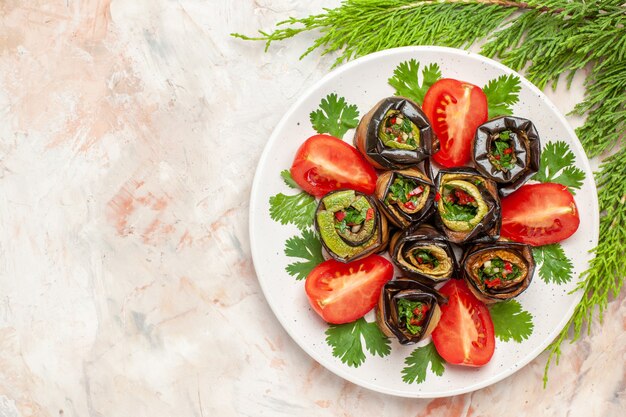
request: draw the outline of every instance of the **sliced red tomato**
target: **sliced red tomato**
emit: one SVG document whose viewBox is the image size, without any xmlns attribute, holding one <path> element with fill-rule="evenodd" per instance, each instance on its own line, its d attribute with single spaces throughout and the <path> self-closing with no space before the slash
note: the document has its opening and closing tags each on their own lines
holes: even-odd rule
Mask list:
<svg viewBox="0 0 626 417">
<path fill-rule="evenodd" d="M 470 366 L 481 366 L 489 362 L 495 350 L 495 338 L 493 324 L 487 307 L 470 292 L 465 281 L 453 279 L 449 281 L 438 291 L 448 298 L 448 303 L 441 306 L 441 319 L 431 335 L 438 354 L 449 363 Z"/>
<path fill-rule="evenodd" d="M 348 188 L 368 194 L 372 194 L 375 189 L 377 177 L 375 170 L 355 148 L 342 140 L 328 135 L 315 135 L 306 140 L 301 146 L 297 152 L 290 172 L 295 182 L 308 193 L 318 197 L 322 196 L 331 191 L 343 188 Z"/>
<path fill-rule="evenodd" d="M 424 99 L 423 110 L 429 119 L 434 132 L 440 140 L 440 150 L 432 156 L 436 162 L 445 167 L 455 167 L 467 164 L 471 158 L 473 138 L 478 127 L 488 120 L 488 106 L 486 96 L 480 87 L 469 83 L 453 79 L 444 78 L 434 83 L 427 92 Z"/>
<path fill-rule="evenodd" d="M 579 226 L 580 220 L 576 204 L 573 196 L 566 186 L 554 183 L 541 183 L 539 184 L 527 184 L 501 200 L 502 218 L 501 235 L 515 241 L 537 246 L 560 242 L 575 233 Z"/>
<path fill-rule="evenodd" d="M 348 263 L 344 263 L 331 259 L 320 264 L 309 273 L 306 280 L 305 289 L 310 303 L 314 310 L 328 323 L 339 324 L 351 322 L 360 318 L 372 309 L 378 301 L 383 285 L 393 277 L 393 265 L 386 259 L 377 255 L 371 255 L 366 258 Z"/>
</svg>

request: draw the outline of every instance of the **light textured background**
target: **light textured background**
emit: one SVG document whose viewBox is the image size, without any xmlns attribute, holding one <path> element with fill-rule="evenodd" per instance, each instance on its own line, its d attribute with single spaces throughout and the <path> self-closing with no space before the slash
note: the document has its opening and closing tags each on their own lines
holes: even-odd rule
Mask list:
<svg viewBox="0 0 626 417">
<path fill-rule="evenodd" d="M 261 44 L 232 39 L 227 34 L 267 28 L 290 15 L 303 16 L 340 1 L 238 0 L 29 0 L 1 0 L 0 11 L 0 416 L 158 417 L 163 416 L 499 416 L 508 414 L 535 416 L 624 416 L 626 408 L 626 302 L 622 296 L 610 303 L 602 325 L 594 324 L 590 335 L 572 345 L 564 345 L 560 366 L 552 368 L 548 389 L 542 389 L 541 377 L 547 356 L 543 354 L 515 375 L 492 387 L 451 399 L 411 400 L 379 395 L 344 381 L 312 361 L 283 331 L 262 296 L 251 262 L 248 235 L 248 199 L 255 166 L 272 129 L 299 94 L 325 74 L 335 58 L 313 54 L 301 61 L 297 59 L 314 37 L 308 34 L 275 46 L 265 55 Z M 547 92 L 564 114 L 582 97 L 581 77 L 577 77 L 572 91 Z"/>
</svg>

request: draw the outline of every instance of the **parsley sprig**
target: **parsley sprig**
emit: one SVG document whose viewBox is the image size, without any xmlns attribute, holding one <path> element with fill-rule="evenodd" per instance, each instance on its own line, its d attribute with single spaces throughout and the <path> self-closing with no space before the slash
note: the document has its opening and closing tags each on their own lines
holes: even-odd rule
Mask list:
<svg viewBox="0 0 626 417">
<path fill-rule="evenodd" d="M 490 119 L 495 117 L 513 115 L 512 106 L 518 102 L 518 95 L 521 90 L 520 77 L 510 74 L 501 76 L 491 80 L 483 87 L 483 91 L 487 97 L 488 107 L 488 116 Z"/>
<path fill-rule="evenodd" d="M 310 113 L 310 120 L 313 127 L 319 134 L 327 133 L 333 136 L 341 139 L 348 130 L 357 126 L 359 121 L 359 112 L 356 105 L 349 105 L 346 101 L 344 97 L 340 97 L 335 93 L 331 93 L 322 99 L 318 109 Z"/>
<path fill-rule="evenodd" d="M 528 338 L 532 333 L 534 328 L 533 317 L 529 312 L 525 311 L 517 300 L 509 300 L 503 302 L 495 303 L 489 307 L 490 313 L 494 326 L 494 331 L 497 338 L 505 342 L 513 340 L 519 343 Z"/>
<path fill-rule="evenodd" d="M 293 236 L 286 241 L 284 251 L 286 256 L 296 258 L 304 259 L 304 261 L 293 262 L 286 267 L 286 271 L 291 275 L 296 277 L 297 280 L 305 279 L 313 268 L 325 260 L 322 254 L 322 245 L 320 240 L 313 231 L 307 229 L 303 229 L 301 236 Z"/>
<path fill-rule="evenodd" d="M 549 283 L 563 284 L 571 281 L 572 277 L 573 265 L 571 261 L 566 255 L 561 245 L 557 243 L 533 248 L 533 256 L 537 265 L 539 265 L 539 275 L 544 282 Z"/>
<path fill-rule="evenodd" d="M 433 343 L 429 343 L 428 345 L 417 348 L 405 359 L 405 366 L 402 371 L 402 378 L 405 383 L 421 383 L 425 381 L 429 365 L 432 372 L 439 376 L 443 375 L 445 368 L 445 362 L 444 361 L 437 352 Z"/>
<path fill-rule="evenodd" d="M 333 349 L 332 354 L 336 357 L 340 358 L 342 362 L 352 367 L 358 367 L 366 360 L 362 341 L 364 341 L 366 349 L 373 355 L 377 355 L 381 357 L 387 356 L 391 351 L 390 342 L 388 338 L 384 335 L 375 322 L 371 323 L 367 322 L 363 317 L 353 322 L 339 325 L 331 325 L 326 331 L 326 341 Z"/>
<path fill-rule="evenodd" d="M 577 189 L 580 189 L 585 178 L 585 173 L 579 168 L 575 166 L 575 156 L 571 151 L 568 144 L 563 141 L 558 141 L 554 142 L 548 142 L 542 150 L 539 170 L 532 179 L 537 181 L 558 183 L 567 186 L 574 195 Z"/>
<path fill-rule="evenodd" d="M 422 72 L 421 81 L 419 76 L 420 64 L 415 58 L 410 60 L 400 63 L 394 71 L 393 77 L 389 78 L 388 82 L 396 91 L 395 95 L 406 97 L 411 99 L 420 104 L 423 103 L 424 97 L 428 89 L 438 80 L 442 77 L 441 71 L 438 64 L 434 63 L 424 66 Z"/>
</svg>

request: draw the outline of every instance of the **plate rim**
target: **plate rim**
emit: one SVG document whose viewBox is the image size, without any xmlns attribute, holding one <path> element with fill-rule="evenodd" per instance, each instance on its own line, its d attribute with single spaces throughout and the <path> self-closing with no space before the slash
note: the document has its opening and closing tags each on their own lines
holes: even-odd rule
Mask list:
<svg viewBox="0 0 626 417">
<path fill-rule="evenodd" d="M 270 149 L 289 119 L 307 98 L 328 81 L 355 67 L 385 56 L 413 53 L 417 60 L 419 54 L 425 52 L 439 52 L 448 55 L 468 57 L 479 60 L 508 74 L 515 74 L 544 102 L 553 110 L 559 120 L 571 137 L 577 139 L 571 144 L 583 158 L 578 162 L 584 169 L 586 173 L 593 173 L 587 154 L 573 128 L 555 104 L 537 87 L 520 73 L 492 59 L 476 53 L 462 49 L 438 46 L 407 46 L 382 50 L 356 59 L 333 69 L 305 90 L 283 115 L 266 142 L 256 167 L 249 198 L 248 229 L 250 240 L 250 247 L 254 269 L 265 300 L 276 318 L 295 344 L 303 350 L 315 361 L 334 374 L 350 382 L 373 391 L 404 398 L 443 398 L 472 392 L 489 386 L 507 378 L 521 369 L 540 355 L 558 335 L 571 318 L 584 293 L 581 289 L 576 289 L 577 301 L 571 305 L 558 324 L 541 343 L 537 345 L 519 361 L 505 370 L 477 383 L 460 388 L 441 392 L 437 395 L 423 394 L 418 390 L 410 394 L 371 384 L 369 381 L 354 376 L 327 358 L 319 357 L 308 345 L 299 343 L 292 333 L 285 318 L 281 318 L 273 304 L 268 301 L 268 289 L 258 274 L 257 266 L 260 256 L 257 252 L 258 243 L 253 230 L 254 224 L 250 220 L 258 209 L 254 198 L 262 184 L 261 178 L 258 174 L 261 168 L 266 164 L 270 154 Z M 592 248 L 597 246 L 599 235 L 599 209 L 595 179 L 592 174 L 589 179 L 592 193 Z M 572 279 L 580 278 L 580 274 Z"/>
</svg>

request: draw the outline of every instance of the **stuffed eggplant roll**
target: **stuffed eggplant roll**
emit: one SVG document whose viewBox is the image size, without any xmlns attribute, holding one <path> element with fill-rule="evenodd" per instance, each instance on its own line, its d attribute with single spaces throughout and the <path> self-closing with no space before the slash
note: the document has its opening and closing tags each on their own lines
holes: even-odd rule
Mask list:
<svg viewBox="0 0 626 417">
<path fill-rule="evenodd" d="M 449 241 L 459 244 L 464 244 L 470 242 L 486 242 L 498 240 L 501 225 L 500 202 L 496 186 L 493 181 L 483 177 L 476 171 L 470 168 L 454 168 L 439 171 L 435 184 L 437 192 L 435 199 L 436 210 L 435 221 L 437 225 Z"/>
<path fill-rule="evenodd" d="M 410 278 L 398 278 L 386 283 L 382 290 L 376 310 L 377 323 L 381 330 L 389 337 L 395 336 L 402 345 L 416 343 L 430 335 L 438 323 L 441 315 L 439 303 L 446 302 L 445 298 L 434 290 Z"/>
<path fill-rule="evenodd" d="M 492 303 L 510 299 L 516 297 L 528 287 L 533 277 L 535 264 L 530 245 L 501 241 L 490 245 L 483 244 L 475 245 L 467 250 L 462 260 L 464 279 L 468 282 L 468 286 L 478 299 L 486 303 Z"/>
<path fill-rule="evenodd" d="M 409 224 L 419 222 L 426 218 L 430 214 L 434 199 L 434 185 L 426 175 L 416 168 L 397 171 L 386 171 L 378 177 L 375 194 L 380 206 L 387 217 L 393 224 L 401 228 L 406 228 Z"/>
<path fill-rule="evenodd" d="M 348 262 L 364 257 L 369 254 L 383 250 L 388 242 L 388 231 L 386 219 L 379 211 L 373 198 L 353 190 L 342 190 L 329 193 L 321 199 L 315 214 L 315 227 L 321 239 L 323 246 L 331 257 L 339 261 Z"/>
<path fill-rule="evenodd" d="M 541 148 L 538 132 L 530 120 L 518 117 L 506 116 L 493 119 L 480 126 L 476 131 L 472 158 L 477 169 L 480 173 L 498 184 L 500 195 L 507 196 L 520 187 L 537 172 L 539 168 Z"/>
<path fill-rule="evenodd" d="M 433 286 L 451 278 L 456 271 L 457 263 L 453 250 L 449 243 L 440 232 L 430 225 L 422 224 L 415 228 L 397 232 L 390 240 L 389 252 L 392 262 L 408 276 L 414 278 L 427 285 Z"/>
<path fill-rule="evenodd" d="M 389 97 L 378 102 L 361 120 L 357 128 L 354 139 L 354 145 L 375 168 L 382 169 L 403 169 L 417 164 L 439 150 L 439 142 L 432 130 L 430 122 L 417 103 L 407 98 L 401 97 Z"/>
</svg>

